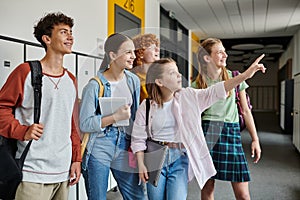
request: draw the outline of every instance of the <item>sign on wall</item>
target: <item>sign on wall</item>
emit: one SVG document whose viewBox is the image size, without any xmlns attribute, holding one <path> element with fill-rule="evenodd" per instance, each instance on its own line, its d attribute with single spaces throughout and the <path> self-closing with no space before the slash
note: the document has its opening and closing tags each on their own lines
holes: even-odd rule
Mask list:
<svg viewBox="0 0 300 200">
<path fill-rule="evenodd" d="M 128 14 L 131 14 L 137 18 L 141 20 L 141 27 L 144 27 L 145 25 L 145 0 L 109 0 L 108 3 L 108 35 L 112 34 L 116 32 L 115 27 L 116 21 L 115 16 L 116 11 L 115 6 L 116 5 L 121 8 L 128 12 Z"/>
</svg>

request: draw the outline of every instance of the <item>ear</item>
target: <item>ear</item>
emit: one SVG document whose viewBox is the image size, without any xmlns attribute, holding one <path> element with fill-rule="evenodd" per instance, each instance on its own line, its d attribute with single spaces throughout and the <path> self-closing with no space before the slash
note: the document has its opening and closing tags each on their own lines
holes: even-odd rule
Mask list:
<svg viewBox="0 0 300 200">
<path fill-rule="evenodd" d="M 48 35 L 44 35 L 43 34 L 42 39 L 45 44 L 50 44 L 51 40 L 51 39 Z"/>
<path fill-rule="evenodd" d="M 210 61 L 210 56 L 208 55 L 204 55 L 203 60 L 204 58 L 205 62 L 209 63 Z"/>
<path fill-rule="evenodd" d="M 110 51 L 109 54 L 110 60 L 114 60 L 118 57 L 117 56 L 114 52 Z"/>
<path fill-rule="evenodd" d="M 155 84 L 159 86 L 160 87 L 164 86 L 163 85 L 162 80 L 160 79 L 155 79 Z"/>
</svg>

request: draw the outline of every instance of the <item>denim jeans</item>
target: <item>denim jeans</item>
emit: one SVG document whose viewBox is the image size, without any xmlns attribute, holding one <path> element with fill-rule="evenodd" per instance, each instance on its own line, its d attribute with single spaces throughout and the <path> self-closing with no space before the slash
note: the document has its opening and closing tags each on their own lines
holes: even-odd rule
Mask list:
<svg viewBox="0 0 300 200">
<path fill-rule="evenodd" d="M 149 183 L 147 183 L 147 191 L 149 200 L 183 200 L 187 198 L 188 188 L 188 165 L 189 161 L 185 149 L 181 149 L 183 150 L 173 148 L 169 148 L 164 165 L 162 169 L 158 184 L 158 186 L 156 187 Z"/>
<path fill-rule="evenodd" d="M 115 127 L 106 128 L 105 135 L 97 138 L 94 144 L 91 155 L 88 162 L 87 169 L 83 171 L 83 175 L 85 179 L 85 183 L 88 197 L 89 200 L 105 200 L 108 184 L 109 171 L 111 170 L 114 177 L 117 182 L 120 192 L 124 200 L 141 200 L 145 199 L 144 193 L 142 185 L 138 185 L 139 181 L 139 177 L 137 171 L 137 169 L 133 169 L 128 166 L 128 149 L 130 145 L 131 137 L 122 131 Z"/>
</svg>

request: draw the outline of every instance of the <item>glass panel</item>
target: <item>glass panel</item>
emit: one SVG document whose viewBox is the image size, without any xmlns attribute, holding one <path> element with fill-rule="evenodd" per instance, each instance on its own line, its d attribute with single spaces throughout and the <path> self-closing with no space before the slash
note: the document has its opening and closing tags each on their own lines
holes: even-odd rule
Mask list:
<svg viewBox="0 0 300 200">
<path fill-rule="evenodd" d="M 171 31 L 170 26 L 170 21 L 167 16 L 166 16 L 162 14 L 161 14 L 160 18 L 161 34 L 162 35 L 167 38 L 169 39 L 171 38 L 170 29 Z"/>
</svg>

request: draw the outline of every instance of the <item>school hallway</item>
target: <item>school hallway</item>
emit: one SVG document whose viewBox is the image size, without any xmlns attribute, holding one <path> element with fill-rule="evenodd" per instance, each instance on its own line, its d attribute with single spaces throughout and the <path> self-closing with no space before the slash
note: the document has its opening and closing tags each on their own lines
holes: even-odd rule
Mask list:
<svg viewBox="0 0 300 200">
<path fill-rule="evenodd" d="M 244 149 L 248 162 L 251 174 L 250 190 L 251 198 L 253 200 L 300 200 L 300 154 L 292 144 L 292 135 L 283 133 L 280 129 L 277 115 L 273 112 L 267 113 L 259 112 L 257 113 L 253 113 L 255 120 L 262 150 L 262 156 L 259 163 L 255 164 L 251 161 L 250 145 L 251 139 L 247 131 L 242 131 L 242 137 Z M 215 200 L 235 200 L 234 195 L 230 183 L 220 181 L 216 181 L 215 192 Z M 189 185 L 188 200 L 196 200 L 200 199 L 200 190 L 195 180 L 193 180 Z M 109 191 L 107 200 L 123 200 L 119 193 L 120 192 Z"/>
</svg>

